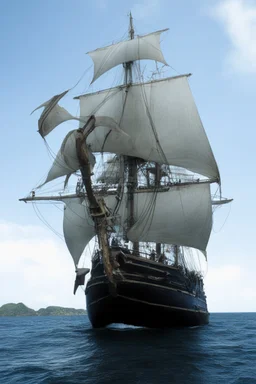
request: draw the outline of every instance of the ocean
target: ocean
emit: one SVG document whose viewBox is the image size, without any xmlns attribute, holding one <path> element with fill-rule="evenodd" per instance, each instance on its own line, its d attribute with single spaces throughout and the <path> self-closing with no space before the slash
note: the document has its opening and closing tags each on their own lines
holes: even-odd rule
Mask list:
<svg viewBox="0 0 256 384">
<path fill-rule="evenodd" d="M 246 383 L 251 384 L 256 383 L 256 313 L 213 313 L 210 318 L 210 325 L 184 329 L 150 329 L 118 325 L 114 325 L 105 329 L 92 329 L 87 316 L 55 317 L 0 317 L 0 384 L 77 384 L 81 383 L 90 384 L 129 384 L 136 384 L 187 383 L 191 384 Z"/>
</svg>

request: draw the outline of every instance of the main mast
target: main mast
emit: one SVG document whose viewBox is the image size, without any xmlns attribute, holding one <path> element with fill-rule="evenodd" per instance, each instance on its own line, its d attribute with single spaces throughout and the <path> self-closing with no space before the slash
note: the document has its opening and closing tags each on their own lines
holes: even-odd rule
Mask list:
<svg viewBox="0 0 256 384">
<path fill-rule="evenodd" d="M 131 84 L 132 82 L 132 67 L 133 61 L 132 61 L 125 63 L 125 85 Z M 135 39 L 134 38 L 134 33 L 133 20 L 131 12 L 130 13 L 129 30 L 129 35 L 131 40 Z"/>
<path fill-rule="evenodd" d="M 132 227 L 135 221 L 134 216 L 134 192 L 137 185 L 137 159 L 134 157 L 127 156 L 128 174 L 128 181 L 127 186 L 128 198 L 129 220 L 127 231 Z M 127 87 L 127 92 L 129 92 L 129 87 L 132 83 L 132 69 L 133 61 L 125 63 L 125 84 Z M 130 21 L 129 30 L 130 40 L 134 39 L 134 34 L 133 19 L 130 11 Z M 139 252 L 139 242 L 133 242 L 133 252 L 138 255 Z"/>
</svg>

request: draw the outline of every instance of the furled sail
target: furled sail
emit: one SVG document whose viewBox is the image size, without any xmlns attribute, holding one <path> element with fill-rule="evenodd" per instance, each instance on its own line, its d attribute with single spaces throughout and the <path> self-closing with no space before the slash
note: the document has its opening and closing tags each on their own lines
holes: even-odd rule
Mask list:
<svg viewBox="0 0 256 384">
<path fill-rule="evenodd" d="M 38 122 L 39 132 L 43 138 L 47 135 L 56 127 L 60 124 L 66 121 L 74 119 L 79 120 L 70 114 L 67 110 L 62 107 L 58 105 L 58 102 L 66 95 L 69 90 L 55 96 L 35 109 L 32 113 L 40 108 L 44 107 L 43 111 Z"/>
<path fill-rule="evenodd" d="M 185 168 L 199 174 L 212 178 L 220 179 L 217 165 L 195 104 L 187 79 L 186 75 L 146 83 L 129 85 L 129 88 L 122 86 L 95 93 L 80 96 L 80 117 L 92 114 L 109 116 L 119 123 L 120 128 L 130 136 L 130 141 L 125 140 L 115 132 L 109 133 L 108 128 L 103 127 L 89 135 L 87 141 L 93 152 L 109 152 L 142 158 L 146 160 Z"/>
<path fill-rule="evenodd" d="M 158 31 L 132 40 L 124 41 L 102 48 L 89 52 L 88 53 L 94 62 L 94 76 L 92 82 L 93 82 L 99 77 L 107 71 L 116 66 L 120 64 L 137 60 L 148 59 L 153 60 L 167 64 L 163 56 L 160 46 L 160 34 L 168 29 Z"/>
<path fill-rule="evenodd" d="M 162 192 L 154 196 L 154 193 L 139 193 L 135 194 L 136 222 L 128 232 L 128 238 L 132 241 L 151 241 L 159 243 L 174 244 L 190 247 L 205 251 L 209 238 L 212 226 L 212 211 L 210 189 L 210 184 L 205 184 L 196 183 L 188 185 L 178 186 L 170 188 L 168 192 Z"/>
</svg>

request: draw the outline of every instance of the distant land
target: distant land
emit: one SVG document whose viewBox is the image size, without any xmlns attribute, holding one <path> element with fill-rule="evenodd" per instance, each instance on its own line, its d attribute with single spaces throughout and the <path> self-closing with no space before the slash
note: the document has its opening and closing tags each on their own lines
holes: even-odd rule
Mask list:
<svg viewBox="0 0 256 384">
<path fill-rule="evenodd" d="M 63 316 L 82 315 L 86 315 L 86 310 L 82 309 L 67 308 L 63 307 L 55 306 L 50 306 L 46 308 L 41 308 L 37 311 L 34 310 L 28 307 L 22 303 L 9 303 L 0 307 L 0 317 L 7 316 L 11 316 L 15 317 L 20 316 Z"/>
</svg>

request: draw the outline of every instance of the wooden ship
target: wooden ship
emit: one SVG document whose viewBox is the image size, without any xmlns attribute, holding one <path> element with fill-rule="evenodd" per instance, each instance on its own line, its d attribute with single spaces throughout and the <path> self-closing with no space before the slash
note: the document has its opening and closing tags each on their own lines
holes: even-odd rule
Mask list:
<svg viewBox="0 0 256 384">
<path fill-rule="evenodd" d="M 43 200 L 64 202 L 63 232 L 67 247 L 74 261 L 76 272 L 74 294 L 80 285 L 84 285 L 86 274 L 90 275 L 85 288 L 88 315 L 93 327 L 103 327 L 114 322 L 151 327 L 194 326 L 208 323 L 209 317 L 202 275 L 188 265 L 186 253 L 193 257 L 196 249 L 206 257 L 206 249 L 212 227 L 212 214 L 214 206 L 232 201 L 221 198 L 213 200 L 210 187 L 214 183 L 220 184 L 219 170 L 196 107 L 188 82 L 189 75 L 185 75 L 156 79 L 150 81 L 134 80 L 137 61 L 145 59 L 166 64 L 160 46 L 160 36 L 165 30 L 135 37 L 132 16 L 130 16 L 129 39 L 88 53 L 94 61 L 94 81 L 104 73 L 122 63 L 124 72 L 124 83 L 115 87 L 79 96 L 80 106 L 80 117 L 73 116 L 58 104 L 69 90 L 55 96 L 37 108 L 44 108 L 39 120 L 39 132 L 44 139 L 55 127 L 67 120 L 79 120 L 79 128 L 69 132 L 65 138 L 44 183 L 22 200 L 35 202 Z M 80 174 L 75 193 L 67 194 L 64 190 L 56 196 L 38 196 L 37 191 L 45 184 L 61 176 L 66 176 L 64 189 L 72 174 Z M 94 245 L 90 269 L 79 267 L 78 263 L 85 248 L 92 240 Z M 93 174 L 100 153 L 110 154 L 97 179 Z"/>
</svg>

